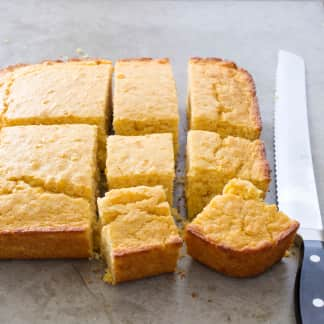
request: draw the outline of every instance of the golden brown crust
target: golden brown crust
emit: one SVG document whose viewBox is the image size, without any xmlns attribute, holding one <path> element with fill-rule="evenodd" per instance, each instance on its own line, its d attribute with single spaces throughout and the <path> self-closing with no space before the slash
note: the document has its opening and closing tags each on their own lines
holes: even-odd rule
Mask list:
<svg viewBox="0 0 324 324">
<path fill-rule="evenodd" d="M 0 77 L 5 75 L 6 74 L 14 71 L 18 69 L 19 68 L 28 66 L 30 64 L 26 64 L 20 63 L 22 64 L 17 64 L 8 66 L 4 68 L 0 69 Z"/>
<path fill-rule="evenodd" d="M 193 57 L 191 58 L 190 59 L 190 63 L 202 64 L 211 63 L 220 64 L 227 67 L 232 68 L 237 70 L 238 68 L 235 62 L 227 60 L 221 59 L 223 58 L 211 57 L 204 58 L 198 57 Z"/>
<path fill-rule="evenodd" d="M 173 242 L 167 243 L 164 245 L 158 245 L 136 250 L 130 250 L 126 253 L 116 255 L 115 252 L 113 256 L 114 260 L 114 284 L 146 277 L 158 275 L 164 273 L 169 273 L 175 271 L 180 249 L 182 244 L 178 239 Z"/>
<path fill-rule="evenodd" d="M 169 63 L 169 58 L 161 58 L 155 59 L 153 58 L 143 57 L 141 58 L 130 58 L 120 59 L 116 61 L 119 62 L 154 62 L 158 63 L 163 64 Z"/>
<path fill-rule="evenodd" d="M 239 250 L 233 248 L 222 244 L 217 244 L 200 233 L 198 229 L 193 224 L 189 224 L 186 228 L 185 233 L 185 239 L 187 246 L 187 251 L 193 258 L 206 265 L 218 271 L 230 276 L 239 277 L 249 277 L 261 274 L 282 258 L 294 239 L 297 230 L 299 226 L 298 222 L 294 221 L 289 228 L 278 237 L 275 242 L 264 242 L 255 248 L 246 248 Z"/>
<path fill-rule="evenodd" d="M 34 230 L 23 229 L 12 231 L 0 231 L 0 259 L 46 259 L 69 258 L 89 258 L 92 254 L 92 247 L 91 230 L 87 227 L 75 227 L 63 226 L 60 228 L 45 228 Z"/>
<path fill-rule="evenodd" d="M 98 64 L 104 63 L 105 64 L 111 64 L 113 63 L 109 60 L 97 58 L 70 58 L 67 60 L 44 60 L 38 63 L 33 64 L 23 63 L 16 64 L 7 66 L 7 67 L 0 69 L 0 76 L 2 76 L 9 72 L 12 72 L 18 69 L 23 67 L 41 64 L 45 64 L 50 65 L 59 63 L 78 62 L 87 62 L 92 61 Z"/>
<path fill-rule="evenodd" d="M 162 248 L 161 247 L 160 245 L 152 245 L 150 246 L 140 247 L 136 248 L 132 248 L 126 249 L 128 248 L 123 249 L 115 250 L 113 254 L 114 257 L 119 258 L 126 257 L 131 254 L 133 255 L 138 254 L 144 253 L 150 251 L 158 249 Z M 180 248 L 183 244 L 183 240 L 179 237 L 176 237 L 172 240 L 167 242 L 165 246 L 172 246 L 176 248 Z"/>
<path fill-rule="evenodd" d="M 268 186 L 271 180 L 271 174 L 270 176 L 271 171 L 270 167 L 269 162 L 267 159 L 266 154 L 266 150 L 265 145 L 263 141 L 260 141 L 261 145 L 260 146 L 260 153 L 264 162 L 263 167 L 263 172 L 264 172 L 263 176 L 268 183 L 267 184 Z"/>
</svg>

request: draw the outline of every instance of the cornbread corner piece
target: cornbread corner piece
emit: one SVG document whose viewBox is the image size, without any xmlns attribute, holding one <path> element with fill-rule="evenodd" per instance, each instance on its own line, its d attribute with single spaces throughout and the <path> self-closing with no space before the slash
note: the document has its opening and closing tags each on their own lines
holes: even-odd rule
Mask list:
<svg viewBox="0 0 324 324">
<path fill-rule="evenodd" d="M 223 137 L 231 135 L 246 138 L 252 140 L 259 138 L 262 127 L 254 82 L 251 76 L 246 70 L 237 67 L 235 63 L 216 58 L 191 58 L 188 67 L 188 110 L 189 128 L 199 130 L 215 131 Z"/>
<path fill-rule="evenodd" d="M 107 142 L 107 155 L 106 174 L 109 189 L 138 186 L 143 185 L 149 186 L 162 185 L 166 191 L 169 203 L 172 205 L 173 188 L 173 183 L 175 176 L 175 166 L 173 146 L 171 133 L 165 133 L 163 134 L 155 134 L 139 136 L 121 136 L 117 135 L 109 136 Z"/>
<path fill-rule="evenodd" d="M 236 177 L 250 181 L 263 192 L 263 198 L 268 190 L 270 179 L 269 165 L 265 155 L 265 148 L 263 142 L 259 140 L 252 141 L 242 138 L 229 136 L 222 139 L 220 135 L 214 132 L 192 130 L 188 132 L 187 146 L 186 179 L 186 193 L 188 217 L 191 219 L 197 215 L 209 202 L 214 196 L 221 193 L 226 183 L 231 179 Z"/>
<path fill-rule="evenodd" d="M 3 126 L 47 124 L 92 124 L 98 127 L 98 137 L 99 145 L 98 158 L 104 169 L 107 127 L 111 113 L 111 106 L 110 108 L 111 94 L 112 63 L 107 60 L 98 59 L 98 60 L 91 59 L 83 60 L 73 59 L 65 62 L 59 61 L 49 61 L 32 65 L 25 65 L 21 64 L 3 69 L 0 74 L 0 79 L 3 83 L 0 87 L 0 112 Z"/>
<path fill-rule="evenodd" d="M 116 284 L 122 282 L 175 271 L 176 266 L 182 242 L 173 218 L 170 212 L 170 208 L 166 198 L 165 192 L 162 186 L 149 187 L 143 186 L 119 189 L 114 189 L 106 193 L 105 197 L 98 199 L 98 205 L 100 221 L 102 227 L 101 236 L 101 252 L 107 263 L 109 268 L 109 276 L 111 283 Z"/>
<path fill-rule="evenodd" d="M 187 247 L 187 251 L 193 258 L 215 270 L 230 276 L 241 277 L 247 277 L 259 275 L 268 269 L 282 258 L 294 239 L 299 223 L 278 210 L 275 205 L 268 205 L 263 201 L 254 199 L 258 189 L 254 189 L 251 196 L 251 184 L 247 184 L 246 193 L 242 182 L 237 186 L 232 182 L 229 186 L 235 186 L 234 191 L 228 188 L 227 192 L 236 192 L 215 196 L 199 215 L 185 229 L 185 240 Z M 241 193 L 236 189 L 241 188 Z"/>
<path fill-rule="evenodd" d="M 178 147 L 178 131 L 179 117 L 176 87 L 171 65 L 168 59 L 134 58 L 136 59 L 126 59 L 117 61 L 115 68 L 115 89 L 113 101 L 114 103 L 114 110 L 113 127 L 117 135 L 143 135 L 153 133 L 172 133 L 174 143 L 175 153 L 177 153 Z"/>
<path fill-rule="evenodd" d="M 34 187 L 41 187 L 48 191 L 84 198 L 92 202 L 94 207 L 97 188 L 96 182 L 98 173 L 96 160 L 97 142 L 97 126 L 80 124 L 78 125 L 38 125 L 5 127 L 0 130 L 0 173 L 1 177 L 8 180 L 25 182 Z"/>
<path fill-rule="evenodd" d="M 92 252 L 92 224 L 96 215 L 91 205 L 86 199 L 70 197 L 61 193 L 52 193 L 38 187 L 31 187 L 24 182 L 8 181 L 1 179 L 0 188 L 0 259 L 34 259 L 57 258 L 86 258 L 91 256 Z"/>
</svg>

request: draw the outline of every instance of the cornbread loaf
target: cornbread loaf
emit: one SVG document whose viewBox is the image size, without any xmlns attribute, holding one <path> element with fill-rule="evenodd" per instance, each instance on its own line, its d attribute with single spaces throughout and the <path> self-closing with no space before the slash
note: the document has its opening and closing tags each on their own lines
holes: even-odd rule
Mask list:
<svg viewBox="0 0 324 324">
<path fill-rule="evenodd" d="M 173 183 L 175 176 L 175 166 L 173 146 L 171 133 L 165 133 L 163 134 L 154 134 L 139 136 L 121 136 L 117 135 L 109 136 L 107 142 L 107 157 L 106 172 L 108 187 L 112 189 L 145 185 L 149 186 L 162 185 L 167 192 L 168 201 L 172 204 L 173 187 Z"/>
<path fill-rule="evenodd" d="M 171 65 L 168 59 L 134 58 L 136 59 L 126 59 L 117 61 L 115 68 L 115 87 L 113 103 L 114 103 L 114 112 L 113 125 L 116 135 L 143 135 L 153 133 L 172 133 L 173 137 L 175 152 L 176 154 L 178 147 L 178 128 L 179 118 L 176 88 Z"/>
<path fill-rule="evenodd" d="M 188 67 L 188 117 L 190 129 L 199 130 L 215 131 L 223 137 L 231 135 L 246 138 L 252 140 L 259 138 L 261 130 L 261 122 L 256 94 L 254 82 L 250 74 L 242 68 L 238 68 L 235 63 L 215 58 L 191 58 Z"/>
<path fill-rule="evenodd" d="M 40 187 L 33 187 L 21 181 L 8 181 L 1 179 L 0 184 L 0 259 L 32 259 L 55 258 L 84 258 L 92 256 L 92 224 L 95 218 L 95 212 L 89 201 L 83 198 L 75 198 L 62 193 L 55 193 L 47 191 Z"/>
<path fill-rule="evenodd" d="M 120 189 L 114 189 L 106 193 L 105 197 L 98 199 L 98 205 L 101 228 L 101 252 L 108 265 L 111 276 L 111 283 L 115 284 L 120 282 L 137 279 L 174 271 L 176 266 L 182 241 L 178 233 L 178 230 L 171 215 L 165 192 L 162 186 L 148 187 L 142 186 Z"/>
<path fill-rule="evenodd" d="M 225 186 L 223 195 L 216 195 L 203 210 L 185 229 L 185 238 L 188 254 L 200 262 L 220 272 L 230 276 L 241 277 L 255 276 L 262 273 L 282 258 L 292 242 L 299 226 L 298 222 L 290 219 L 287 215 L 277 210 L 276 205 L 269 205 L 260 199 L 260 191 L 247 181 L 234 179 Z"/>
<path fill-rule="evenodd" d="M 220 135 L 215 132 L 192 130 L 188 132 L 187 144 L 186 179 L 186 189 L 187 209 L 189 218 L 195 217 L 209 202 L 215 195 L 221 194 L 224 186 L 231 179 L 236 177 L 251 181 L 257 187 L 263 191 L 263 197 L 268 189 L 270 178 L 269 165 L 265 155 L 265 150 L 263 142 L 259 140 L 252 141 L 242 138 L 229 136 L 222 139 Z"/>
<path fill-rule="evenodd" d="M 66 194 L 72 196 L 85 198 L 94 204 L 97 188 L 97 164 L 96 160 L 97 142 L 97 126 L 79 124 L 77 125 L 37 125 L 5 127 L 0 130 L 0 176 L 5 179 L 16 181 L 22 181 L 34 187 L 41 187 L 47 191 Z"/>
<path fill-rule="evenodd" d="M 98 126 L 98 157 L 103 169 L 105 162 L 106 134 L 111 110 L 110 104 L 111 98 L 111 87 L 112 65 L 110 61 L 100 59 L 96 60 L 91 59 L 81 60 L 74 59 L 65 62 L 59 61 L 47 61 L 39 64 L 29 65 L 17 65 L 3 69 L 0 73 L 0 109 L 2 126 L 49 124 L 92 124 Z"/>
</svg>

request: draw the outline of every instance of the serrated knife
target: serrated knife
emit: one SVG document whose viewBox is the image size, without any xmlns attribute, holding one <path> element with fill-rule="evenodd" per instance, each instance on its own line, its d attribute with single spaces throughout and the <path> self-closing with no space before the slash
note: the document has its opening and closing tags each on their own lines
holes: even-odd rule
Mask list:
<svg viewBox="0 0 324 324">
<path fill-rule="evenodd" d="M 276 79 L 274 149 L 275 147 L 275 166 L 278 208 L 300 222 L 297 239 L 301 247 L 301 258 L 295 286 L 295 300 L 297 321 L 306 324 L 324 323 L 324 242 L 323 227 L 315 181 L 309 134 L 306 93 L 306 77 L 304 59 L 294 54 L 281 50 L 279 52 Z"/>
</svg>

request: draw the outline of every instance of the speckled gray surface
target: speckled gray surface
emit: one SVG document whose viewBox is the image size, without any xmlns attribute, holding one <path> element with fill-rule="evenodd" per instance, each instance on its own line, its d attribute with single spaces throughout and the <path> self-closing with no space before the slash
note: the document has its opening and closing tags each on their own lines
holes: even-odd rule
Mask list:
<svg viewBox="0 0 324 324">
<path fill-rule="evenodd" d="M 110 2 L 92 1 L 39 1 L 20 1 L 0 2 L 0 66 L 22 62 L 36 62 L 42 59 L 77 56 L 76 49 L 81 48 L 91 56 L 106 57 L 113 60 L 123 57 L 148 56 L 168 56 L 172 59 L 179 93 L 179 101 L 182 113 L 182 134 L 184 134 L 184 118 L 187 59 L 191 56 L 218 56 L 234 60 L 251 72 L 256 81 L 264 128 L 262 137 L 266 141 L 268 157 L 272 164 L 273 158 L 272 153 L 274 81 L 277 49 L 282 48 L 303 55 L 307 64 L 311 138 L 313 150 L 315 171 L 322 210 L 324 206 L 324 152 L 322 148 L 324 115 L 324 10 L 321 2 L 306 1 L 244 2 L 180 1 L 176 2 L 120 1 Z M 184 279 L 177 275 L 167 275 L 112 287 L 101 282 L 103 266 L 99 262 L 77 261 L 0 261 L 0 323 L 7 323 L 81 323 L 279 323 L 294 323 L 293 298 L 293 288 L 297 262 L 296 252 L 262 276 L 246 280 L 226 278 L 193 261 L 188 256 L 180 261 L 179 268 L 187 271 Z M 267 200 L 274 201 L 273 185 Z"/>
</svg>

